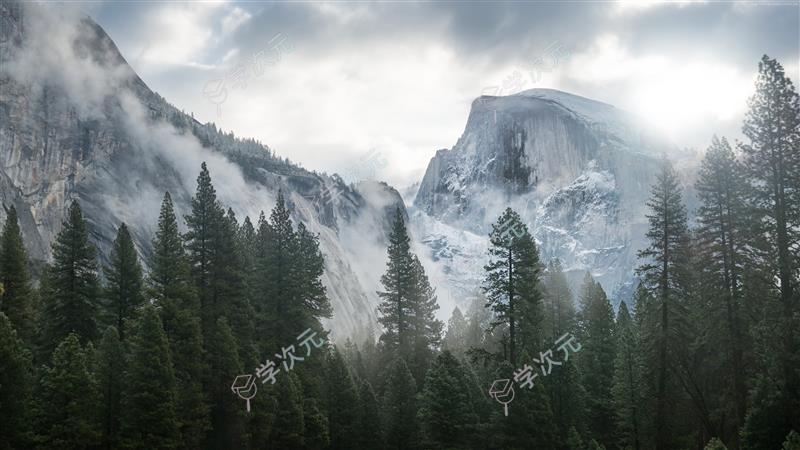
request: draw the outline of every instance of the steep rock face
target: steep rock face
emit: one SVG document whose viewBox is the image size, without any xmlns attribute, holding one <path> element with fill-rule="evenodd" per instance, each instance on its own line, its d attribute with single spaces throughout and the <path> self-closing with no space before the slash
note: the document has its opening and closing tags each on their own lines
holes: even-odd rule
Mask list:
<svg viewBox="0 0 800 450">
<path fill-rule="evenodd" d="M 101 263 L 105 264 L 116 229 L 122 221 L 129 224 L 144 262 L 149 255 L 161 198 L 166 190 L 171 193 L 179 216 L 187 215 L 201 161 L 206 161 L 221 202 L 235 211 L 240 221 L 247 215 L 256 222 L 259 212 L 272 209 L 278 189 L 283 189 L 297 221 L 303 221 L 311 231 L 318 233 L 326 264 L 325 283 L 334 308 L 334 318 L 330 324 L 336 334 L 346 335 L 374 320 L 375 289 L 364 289 L 359 267 L 367 262 L 352 256 L 343 243 L 343 230 L 359 229 L 362 247 L 383 248 L 390 218 L 387 212 L 404 205 L 398 193 L 384 184 L 370 182 L 348 187 L 340 178 L 309 172 L 274 155 L 270 149 L 255 141 L 237 139 L 220 131 L 212 124 L 201 124 L 151 91 L 129 66 L 105 32 L 89 19 L 71 21 L 40 8 L 0 1 L 0 163 L 0 199 L 6 208 L 12 204 L 18 209 L 28 251 L 33 258 L 45 260 L 50 257 L 50 244 L 60 229 L 67 204 L 75 199 L 82 205 L 100 254 Z"/>
<path fill-rule="evenodd" d="M 432 246 L 434 258 L 446 247 L 470 260 L 485 258 L 485 245 L 479 255 L 464 247 L 464 239 L 452 235 L 456 229 L 485 239 L 492 224 L 506 206 L 514 207 L 533 231 L 544 260 L 559 257 L 571 275 L 574 289 L 585 271 L 590 271 L 603 285 L 606 290 L 619 298 L 627 296 L 632 286 L 637 250 L 643 245 L 646 226 L 645 201 L 662 155 L 675 149 L 642 131 L 633 118 L 609 105 L 550 89 L 535 89 L 507 97 L 482 97 L 474 100 L 464 133 L 452 149 L 438 151 L 428 167 L 414 202 L 416 223 L 427 222 L 415 227 Z M 476 288 L 480 282 L 480 273 L 472 277 L 454 276 L 449 280 L 452 290 L 460 295 Z M 431 218 L 448 226 L 435 230 L 428 224 Z M 445 266 L 460 264 L 452 258 L 439 258 Z M 457 274 L 463 272 L 450 267 L 446 272 Z"/>
</svg>

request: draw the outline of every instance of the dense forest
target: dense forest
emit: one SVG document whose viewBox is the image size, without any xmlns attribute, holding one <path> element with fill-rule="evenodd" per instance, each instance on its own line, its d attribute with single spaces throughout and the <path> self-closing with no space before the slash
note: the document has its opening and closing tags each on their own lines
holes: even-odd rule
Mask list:
<svg viewBox="0 0 800 450">
<path fill-rule="evenodd" d="M 678 176 L 665 159 L 649 200 L 649 246 L 640 252 L 639 285 L 634 298 L 615 310 L 603 289 L 588 273 L 579 292 L 572 293 L 559 260 L 541 261 L 535 240 L 516 212 L 508 208 L 493 226 L 484 283 L 465 312 L 455 308 L 446 326 L 436 319 L 437 298 L 419 258 L 413 253 L 402 210 L 396 211 L 389 236 L 387 267 L 380 284 L 379 327 L 358 340 L 332 341 L 320 321 L 333 313 L 323 285 L 324 261 L 316 236 L 292 220 L 291 207 L 280 192 L 269 217 L 241 221 L 218 201 L 207 166 L 203 163 L 189 213 L 180 224 L 168 192 L 164 196 L 150 260 L 142 264 L 127 226 L 120 224 L 108 266 L 100 267 L 80 205 L 73 202 L 52 248 L 52 258 L 37 279 L 32 279 L 14 207 L 9 208 L 0 239 L 0 448 L 285 449 L 800 449 L 800 100 L 778 61 L 763 57 L 743 128 L 746 141 L 732 145 L 724 138 L 714 138 L 702 162 L 696 186 L 700 207 L 689 215 Z"/>
</svg>

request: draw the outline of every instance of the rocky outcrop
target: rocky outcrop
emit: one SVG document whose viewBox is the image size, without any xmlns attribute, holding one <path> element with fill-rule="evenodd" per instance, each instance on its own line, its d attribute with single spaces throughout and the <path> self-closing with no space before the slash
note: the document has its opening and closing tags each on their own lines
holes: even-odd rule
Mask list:
<svg viewBox="0 0 800 450">
<path fill-rule="evenodd" d="M 482 97 L 474 101 L 463 135 L 452 149 L 438 151 L 430 162 L 414 202 L 417 218 L 424 214 L 427 225 L 415 227 L 431 245 L 434 255 L 441 254 L 444 247 L 464 260 L 485 259 L 485 246 L 479 255 L 462 246 L 471 240 L 447 235 L 456 229 L 484 239 L 505 207 L 510 206 L 519 212 L 534 233 L 544 260 L 559 257 L 572 275 L 575 288 L 585 271 L 591 272 L 609 292 L 619 298 L 627 296 L 632 288 L 637 249 L 643 246 L 646 227 L 645 202 L 662 154 L 673 151 L 672 147 L 642 131 L 633 118 L 609 105 L 554 90 L 536 89 L 506 97 Z M 475 289 L 481 280 L 479 275 L 465 279 L 455 275 L 449 281 L 459 293 Z M 460 274 L 457 258 L 439 258 L 448 273 Z M 430 227 L 430 219 L 442 222 L 446 227 Z M 438 229 L 441 234 L 425 231 Z"/>
<path fill-rule="evenodd" d="M 99 249 L 101 263 L 106 262 L 111 242 L 121 221 L 128 223 L 143 261 L 147 261 L 163 192 L 170 191 L 180 216 L 187 214 L 201 162 L 206 160 L 221 201 L 232 208 L 241 220 L 246 214 L 256 221 L 260 211 L 270 212 L 278 190 L 283 188 L 295 218 L 320 235 L 321 248 L 326 258 L 325 283 L 334 308 L 334 319 L 329 324 L 337 335 L 346 335 L 374 320 L 375 293 L 359 266 L 370 263 L 354 257 L 341 238 L 357 229 L 361 246 L 385 250 L 385 231 L 389 225 L 389 211 L 404 206 L 398 193 L 384 184 L 370 182 L 348 187 L 339 177 L 310 172 L 275 155 L 268 147 L 252 140 L 237 139 L 178 110 L 148 88 L 132 70 L 104 31 L 88 18 L 57 17 L 45 9 L 0 1 L 0 162 L 0 199 L 6 207 L 13 205 L 18 209 L 26 244 L 31 257 L 46 260 L 50 255 L 50 244 L 60 229 L 67 203 L 77 199 L 90 223 L 93 241 Z"/>
</svg>

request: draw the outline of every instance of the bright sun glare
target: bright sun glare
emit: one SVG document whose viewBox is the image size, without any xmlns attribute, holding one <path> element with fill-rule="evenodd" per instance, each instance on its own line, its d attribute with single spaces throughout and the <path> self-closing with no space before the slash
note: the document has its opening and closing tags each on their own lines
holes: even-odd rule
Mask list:
<svg viewBox="0 0 800 450">
<path fill-rule="evenodd" d="M 753 81 L 751 77 L 728 67 L 698 63 L 692 63 L 681 67 L 660 71 L 652 76 L 647 77 L 631 90 L 630 104 L 638 115 L 660 131 L 671 134 L 701 125 L 710 120 L 729 120 L 746 109 L 746 101 L 753 88 Z"/>
</svg>

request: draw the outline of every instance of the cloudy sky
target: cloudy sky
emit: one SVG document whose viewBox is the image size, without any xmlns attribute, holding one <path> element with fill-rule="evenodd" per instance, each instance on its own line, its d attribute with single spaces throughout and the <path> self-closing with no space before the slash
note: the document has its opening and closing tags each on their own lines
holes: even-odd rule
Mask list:
<svg viewBox="0 0 800 450">
<path fill-rule="evenodd" d="M 736 139 L 760 56 L 765 53 L 780 60 L 797 84 L 800 34 L 800 9 L 797 2 L 688 2 L 654 3 L 640 1 L 510 2 L 293 2 L 229 1 L 197 3 L 144 1 L 87 3 L 80 5 L 109 33 L 131 65 L 150 87 L 181 109 L 243 137 L 254 137 L 306 168 L 329 172 L 343 171 L 373 150 L 389 163 L 376 175 L 399 187 L 418 181 L 435 150 L 453 146 L 463 130 L 472 100 L 483 92 L 503 95 L 530 88 L 555 88 L 612 104 L 640 115 L 682 147 L 705 148 L 713 132 Z M 530 72 L 533 61 L 558 51 L 540 67 L 551 71 Z"/>
</svg>

